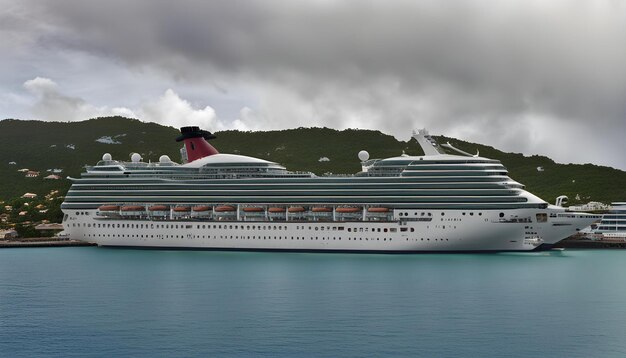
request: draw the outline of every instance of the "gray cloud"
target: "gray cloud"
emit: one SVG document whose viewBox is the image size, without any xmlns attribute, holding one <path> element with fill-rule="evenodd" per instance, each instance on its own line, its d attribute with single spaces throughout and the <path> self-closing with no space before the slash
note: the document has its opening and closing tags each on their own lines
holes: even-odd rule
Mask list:
<svg viewBox="0 0 626 358">
<path fill-rule="evenodd" d="M 361 127 L 380 129 L 406 139 L 414 126 L 427 126 L 438 132 L 495 145 L 504 149 L 551 155 L 560 161 L 595 162 L 626 168 L 626 159 L 621 156 L 626 146 L 621 138 L 626 131 L 626 4 L 619 2 L 522 1 L 516 2 L 460 1 L 451 2 L 429 1 L 301 1 L 295 2 L 273 1 L 118 1 L 95 2 L 60 0 L 53 2 L 19 2 L 7 16 L 27 18 L 38 24 L 33 30 L 23 29 L 13 38 L 58 52 L 84 53 L 135 71 L 156 71 L 184 86 L 206 86 L 235 97 L 242 88 L 252 93 L 257 103 L 239 103 L 244 110 L 232 116 L 253 128 L 264 129 L 323 124 L 334 128 Z"/>
</svg>

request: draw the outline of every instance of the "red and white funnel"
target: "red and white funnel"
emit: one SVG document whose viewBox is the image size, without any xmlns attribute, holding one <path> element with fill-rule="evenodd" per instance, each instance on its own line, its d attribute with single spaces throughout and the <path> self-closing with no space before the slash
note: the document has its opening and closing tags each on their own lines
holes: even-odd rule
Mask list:
<svg viewBox="0 0 626 358">
<path fill-rule="evenodd" d="M 181 151 L 183 162 L 191 162 L 212 155 L 220 153 L 213 147 L 206 141 L 217 137 L 205 130 L 201 130 L 196 126 L 192 126 L 190 127 L 183 127 L 180 129 L 181 135 L 175 139 L 178 142 L 184 142 L 184 146 Z"/>
</svg>

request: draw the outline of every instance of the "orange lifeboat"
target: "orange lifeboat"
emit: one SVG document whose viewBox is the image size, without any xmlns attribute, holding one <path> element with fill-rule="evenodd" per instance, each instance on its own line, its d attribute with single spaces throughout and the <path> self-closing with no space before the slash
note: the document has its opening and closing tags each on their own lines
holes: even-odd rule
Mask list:
<svg viewBox="0 0 626 358">
<path fill-rule="evenodd" d="M 155 206 L 151 206 L 147 209 L 150 211 L 167 211 L 169 210 L 168 206 L 162 205 L 153 205 Z"/>
<path fill-rule="evenodd" d="M 121 211 L 124 212 L 140 211 L 144 211 L 146 209 L 142 206 L 136 205 L 127 205 L 121 207 Z"/>
<path fill-rule="evenodd" d="M 373 213 L 385 213 L 389 212 L 389 208 L 381 207 L 371 207 L 367 209 L 368 212 Z"/>
<path fill-rule="evenodd" d="M 243 210 L 245 212 L 264 212 L 264 209 L 261 207 L 244 207 Z"/>
<path fill-rule="evenodd" d="M 337 208 L 336 211 L 338 213 L 357 213 L 361 211 L 361 208 L 353 207 L 339 207 L 341 208 Z"/>
<path fill-rule="evenodd" d="M 213 209 L 209 206 L 205 205 L 197 205 L 199 206 L 195 206 L 191 209 L 195 212 L 203 212 L 210 211 Z"/>
<path fill-rule="evenodd" d="M 176 207 L 172 210 L 175 212 L 181 213 L 182 212 L 188 212 L 192 209 L 188 206 L 179 206 L 177 207 Z"/>
<path fill-rule="evenodd" d="M 221 205 L 223 206 L 218 206 L 214 208 L 214 211 L 217 212 L 231 212 L 236 210 L 235 207 L 227 205 Z"/>
<path fill-rule="evenodd" d="M 267 210 L 271 213 L 283 213 L 287 210 L 285 208 L 279 207 L 271 207 Z"/>
<path fill-rule="evenodd" d="M 313 207 L 312 210 L 312 212 L 319 213 L 327 213 L 332 212 L 332 209 L 327 207 Z"/>
<path fill-rule="evenodd" d="M 109 212 L 114 211 L 119 211 L 120 207 L 121 206 L 113 205 L 103 205 L 99 207 L 100 212 L 101 211 L 105 211 Z"/>
<path fill-rule="evenodd" d="M 305 211 L 306 210 L 302 207 L 298 206 L 299 207 L 290 207 L 288 210 L 289 213 L 300 213 Z"/>
</svg>

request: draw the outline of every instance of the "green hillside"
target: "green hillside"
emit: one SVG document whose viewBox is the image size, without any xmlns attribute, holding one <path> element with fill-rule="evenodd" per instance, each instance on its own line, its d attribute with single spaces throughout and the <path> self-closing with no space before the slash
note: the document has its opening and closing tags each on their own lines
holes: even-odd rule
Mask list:
<svg viewBox="0 0 626 358">
<path fill-rule="evenodd" d="M 156 161 L 160 155 L 166 154 L 178 162 L 180 144 L 174 140 L 178 133 L 178 129 L 121 117 L 110 117 L 70 123 L 10 120 L 0 121 L 0 201 L 18 197 L 29 191 L 41 196 L 55 189 L 66 191 L 70 184 L 68 180 L 44 180 L 48 169 L 63 169 L 61 176 L 79 176 L 83 166 L 95 164 L 105 152 L 111 153 L 114 159 L 128 160 L 131 152 L 141 153 L 145 161 Z M 404 142 L 377 131 L 363 130 L 345 130 L 341 131 L 325 128 L 299 128 L 279 131 L 255 132 L 223 131 L 215 133 L 218 138 L 211 143 L 222 152 L 248 155 L 262 158 L 285 165 L 288 169 L 311 171 L 320 175 L 327 173 L 346 174 L 360 171 L 360 164 L 356 156 L 359 150 L 366 149 L 372 158 L 381 158 L 400 155 L 403 151 L 412 155 L 423 154 L 415 141 Z M 480 155 L 501 160 L 509 170 L 512 178 L 526 185 L 528 190 L 551 202 L 559 195 L 564 194 L 570 196 L 570 203 L 574 203 L 576 195 L 580 195 L 580 202 L 597 201 L 626 201 L 626 172 L 611 168 L 592 165 L 559 164 L 546 157 L 536 156 L 528 157 L 515 153 L 505 153 L 491 147 L 466 142 L 452 138 L 440 137 L 442 143 L 449 141 L 455 146 L 470 153 L 480 150 Z M 17 169 L 26 168 L 42 172 L 38 178 L 26 178 Z M 95 141 L 104 135 L 121 144 L 106 144 Z M 329 161 L 318 161 L 322 157 L 328 157 Z M 536 171 L 539 166 L 545 168 L 543 172 Z"/>
</svg>

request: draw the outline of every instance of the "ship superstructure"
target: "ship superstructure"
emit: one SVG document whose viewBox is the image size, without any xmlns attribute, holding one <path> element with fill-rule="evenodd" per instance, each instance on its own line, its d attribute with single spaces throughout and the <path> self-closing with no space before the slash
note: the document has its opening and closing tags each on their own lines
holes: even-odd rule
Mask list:
<svg viewBox="0 0 626 358">
<path fill-rule="evenodd" d="M 213 135 L 196 127 L 183 127 L 181 133 L 183 164 L 174 163 L 165 155 L 156 163 L 144 163 L 138 153 L 133 155 L 130 162 L 115 161 L 106 153 L 100 162 L 75 179 L 63 205 L 65 231 L 74 239 L 96 242 L 103 246 L 122 246 L 248 250 L 342 251 L 375 252 L 462 251 L 527 251 L 546 248 L 597 220 L 600 216 L 571 212 L 548 203 L 524 190 L 523 185 L 509 178 L 507 170 L 499 161 L 468 154 L 447 145 L 441 146 L 423 129 L 413 135 L 425 152 L 424 156 L 403 156 L 369 160 L 367 152 L 360 152 L 362 171 L 352 176 L 319 176 L 306 172 L 293 172 L 276 163 L 247 156 L 220 153 L 207 142 Z M 442 146 L 449 147 L 464 155 L 446 155 Z"/>
<path fill-rule="evenodd" d="M 592 232 L 593 237 L 608 240 L 626 240 L 626 202 L 615 202 L 611 204 L 609 212 L 603 215 L 601 220 Z"/>
</svg>

